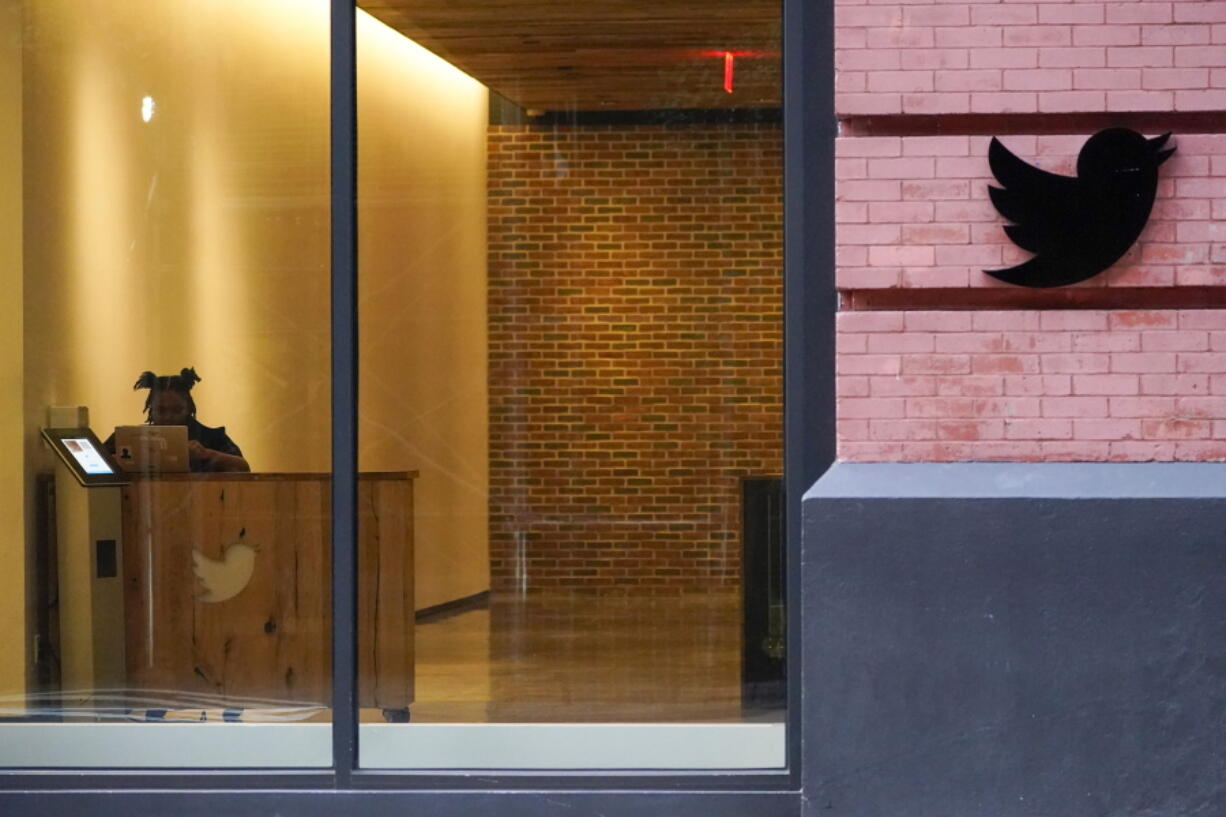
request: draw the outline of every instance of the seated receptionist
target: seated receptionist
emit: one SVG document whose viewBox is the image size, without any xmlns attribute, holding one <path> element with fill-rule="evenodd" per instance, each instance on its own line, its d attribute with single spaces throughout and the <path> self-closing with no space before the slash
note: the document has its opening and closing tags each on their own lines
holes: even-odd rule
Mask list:
<svg viewBox="0 0 1226 817">
<path fill-rule="evenodd" d="M 133 386 L 134 390 L 149 389 L 149 394 L 144 405 L 146 423 L 160 425 L 186 425 L 188 432 L 188 448 L 191 472 L 246 472 L 251 470 L 239 447 L 226 435 L 224 426 L 214 428 L 203 425 L 196 418 L 196 408 L 191 393 L 194 384 L 201 380 L 193 368 L 185 368 L 177 375 L 158 376 L 149 371 L 143 372 Z M 114 434 L 105 443 L 108 450 L 114 450 Z"/>
</svg>

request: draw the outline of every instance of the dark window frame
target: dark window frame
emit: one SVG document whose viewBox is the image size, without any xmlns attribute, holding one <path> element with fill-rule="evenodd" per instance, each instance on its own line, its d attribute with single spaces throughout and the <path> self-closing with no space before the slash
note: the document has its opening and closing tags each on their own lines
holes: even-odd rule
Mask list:
<svg viewBox="0 0 1226 817">
<path fill-rule="evenodd" d="M 355 5 L 352 0 L 331 0 L 332 343 L 333 477 L 333 768 L 329 770 L 169 771 L 0 770 L 0 812 L 65 815 L 251 815 L 278 812 L 299 815 L 400 814 L 420 808 L 433 815 L 546 815 L 667 813 L 671 815 L 799 815 L 816 780 L 809 779 L 815 750 L 804 729 L 805 700 L 817 692 L 804 686 L 805 668 L 815 660 L 800 637 L 804 580 L 800 514 L 801 496 L 834 459 L 834 207 L 833 2 L 782 0 L 784 103 L 784 460 L 788 577 L 788 654 L 795 658 L 788 665 L 787 770 L 776 772 L 664 772 L 653 774 L 589 771 L 573 773 L 500 771 L 452 774 L 358 770 L 358 714 L 356 702 L 356 559 L 357 345 L 356 80 Z"/>
</svg>

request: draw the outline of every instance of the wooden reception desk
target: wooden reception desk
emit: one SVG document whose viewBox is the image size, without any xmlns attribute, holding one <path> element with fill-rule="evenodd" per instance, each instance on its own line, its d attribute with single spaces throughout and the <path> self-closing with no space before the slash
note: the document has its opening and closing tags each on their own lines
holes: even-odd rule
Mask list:
<svg viewBox="0 0 1226 817">
<path fill-rule="evenodd" d="M 122 489 L 124 636 L 127 688 L 137 691 L 162 691 L 172 700 L 175 692 L 221 697 L 232 707 L 255 708 L 258 700 L 330 706 L 331 671 L 330 650 L 330 477 L 325 474 L 181 474 L 137 479 Z M 361 474 L 358 483 L 359 533 L 359 706 L 405 711 L 413 697 L 413 472 Z"/>
</svg>

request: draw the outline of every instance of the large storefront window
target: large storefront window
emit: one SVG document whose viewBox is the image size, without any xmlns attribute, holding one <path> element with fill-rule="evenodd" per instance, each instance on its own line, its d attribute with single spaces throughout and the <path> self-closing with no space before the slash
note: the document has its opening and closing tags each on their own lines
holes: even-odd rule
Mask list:
<svg viewBox="0 0 1226 817">
<path fill-rule="evenodd" d="M 0 426 L 11 451 L 0 482 L 0 766 L 12 769 L 277 769 L 349 782 L 351 773 L 523 770 L 782 772 L 787 767 L 788 619 L 783 514 L 783 190 L 779 8 L 759 2 L 720 11 L 687 0 L 656 9 L 377 3 L 356 11 L 357 155 L 337 160 L 336 4 L 318 0 L 141 0 L 0 0 L 1 173 L 13 195 L 0 208 L 5 383 Z M 333 269 L 349 217 L 337 200 L 338 163 L 356 174 L 356 269 Z M 339 330 L 337 283 L 356 288 L 356 341 Z M 343 437 L 356 408 L 357 446 Z M 357 372 L 357 398 L 337 386 Z"/>
<path fill-rule="evenodd" d="M 359 539 L 360 583 L 362 690 L 361 764 L 369 768 L 778 768 L 784 765 L 783 615 L 779 482 L 782 471 L 782 180 L 778 74 L 778 10 L 768 4 L 712 19 L 705 4 L 682 2 L 655 16 L 619 7 L 554 9 L 420 3 L 373 9 L 358 20 L 360 467 L 372 491 Z M 409 597 L 417 620 L 411 632 L 391 634 L 370 617 Z M 386 551 L 405 527 L 413 558 L 399 562 Z M 389 518 L 393 494 L 413 512 Z M 403 701 L 407 724 L 387 717 Z M 728 52 L 697 47 L 701 41 L 726 43 Z"/>
<path fill-rule="evenodd" d="M 0 221 L 6 258 L 3 432 L 9 440 L 3 481 L 0 700 L 0 765 L 37 767 L 330 766 L 329 428 L 329 28 L 326 2 L 291 0 L 114 3 L 107 0 L 8 0 L 0 5 L 6 195 Z M 57 428 L 58 454 L 41 432 Z"/>
</svg>

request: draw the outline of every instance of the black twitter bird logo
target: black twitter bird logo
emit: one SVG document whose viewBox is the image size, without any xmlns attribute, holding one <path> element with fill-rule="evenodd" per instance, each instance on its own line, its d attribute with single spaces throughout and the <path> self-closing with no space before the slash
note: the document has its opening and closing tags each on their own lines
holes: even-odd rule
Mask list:
<svg viewBox="0 0 1226 817">
<path fill-rule="evenodd" d="M 1036 254 L 1034 258 L 1010 268 L 983 272 L 1009 284 L 1038 288 L 1062 286 L 1088 279 L 1112 265 L 1133 245 L 1149 218 L 1156 192 L 1158 168 L 1176 149 L 1161 150 L 1171 134 L 1149 139 L 1127 128 L 1111 128 L 1097 133 L 1084 144 L 1077 159 L 1077 178 L 1054 174 L 1026 164 L 993 137 L 989 150 L 989 165 L 1002 188 L 989 187 L 990 198 L 1000 214 L 1013 223 L 1003 228 L 1011 240 L 1021 248 Z"/>
</svg>

